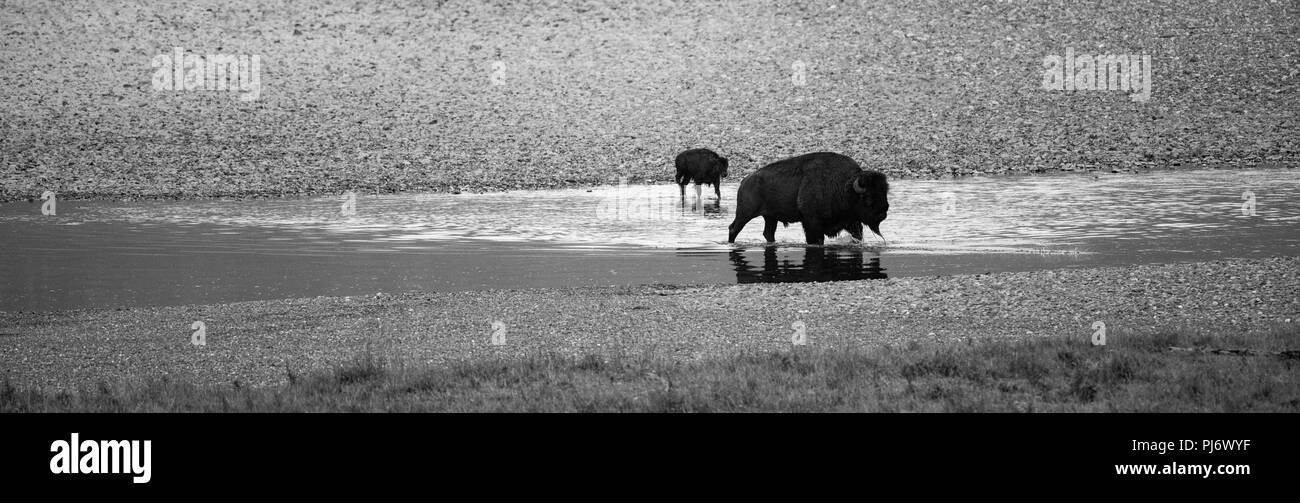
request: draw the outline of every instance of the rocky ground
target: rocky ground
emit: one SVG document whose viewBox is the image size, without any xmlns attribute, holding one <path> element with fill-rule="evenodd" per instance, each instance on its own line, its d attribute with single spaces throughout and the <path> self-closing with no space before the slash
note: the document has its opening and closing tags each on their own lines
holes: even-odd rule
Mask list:
<svg viewBox="0 0 1300 503">
<path fill-rule="evenodd" d="M 11 1 L 0 4 L 0 99 L 0 202 L 31 199 L 50 189 L 63 198 L 176 198 L 424 191 L 485 191 L 671 180 L 676 152 L 705 145 L 729 157 L 735 180 L 770 161 L 814 150 L 840 151 L 895 178 L 1083 170 L 1127 171 L 1188 166 L 1296 166 L 1300 153 L 1296 114 L 1300 15 L 1296 2 L 886 2 L 561 2 L 404 2 L 378 7 L 351 2 L 236 2 L 74 4 Z M 1238 338 L 1259 350 L 1297 349 L 1297 343 L 1264 334 L 1293 333 L 1300 313 L 1300 258 L 1288 258 L 830 283 L 487 291 L 375 297 L 292 299 L 215 305 L 30 313 L 0 312 L 0 366 L 9 385 L 55 391 L 168 376 L 194 385 L 274 385 L 302 372 L 333 368 L 366 353 L 420 365 L 535 357 L 538 353 L 636 355 L 686 362 L 789 349 L 796 332 L 823 350 L 939 345 L 1046 338 L 1088 341 L 1104 326 L 1110 346 L 1125 344 L 1126 337 L 1164 330 Z M 1069 49 L 1078 54 L 1149 54 L 1154 65 L 1152 97 L 1141 103 L 1118 91 L 1044 91 L 1042 59 Z M 176 46 L 192 54 L 260 55 L 262 93 L 250 102 L 229 91 L 157 91 L 151 61 Z M 205 323 L 206 346 L 191 345 L 196 320 Z"/>
<path fill-rule="evenodd" d="M 163 4 L 138 2 L 89 3 L 7 2 L 0 4 L 0 100 L 0 201 L 29 199 L 51 189 L 64 198 L 198 197 L 423 191 L 487 191 L 609 183 L 624 175 L 634 182 L 671 180 L 674 153 L 703 145 L 729 156 L 736 180 L 767 162 L 812 150 L 840 151 L 898 178 L 1024 172 L 1295 164 L 1300 148 L 1296 114 L 1300 15 L 1296 2 L 921 1 L 917 2 L 585 2 L 495 1 L 399 2 L 380 7 L 342 1 L 270 2 L 201 0 Z M 1042 89 L 1044 57 L 1076 53 L 1149 55 L 1154 66 L 1152 98 L 1138 103 L 1121 91 L 1050 91 Z M 259 55 L 260 99 L 243 102 L 230 90 L 156 91 L 154 56 L 170 54 L 175 46 L 193 54 Z"/>
<path fill-rule="evenodd" d="M 1300 349 L 1300 342 L 1263 334 L 1291 333 L 1300 321 L 1300 259 L 1293 257 L 1181 264 L 825 283 L 763 284 L 683 288 L 658 286 L 552 290 L 507 290 L 392 296 L 298 299 L 212 305 L 39 313 L 0 312 L 0 367 L 9 383 L 20 388 L 52 390 L 95 386 L 100 382 L 133 382 L 165 376 L 196 385 L 239 383 L 253 386 L 285 383 L 289 374 L 329 369 L 367 353 L 400 363 L 435 367 L 452 362 L 525 358 L 540 354 L 646 356 L 659 361 L 689 362 L 756 352 L 789 350 L 801 325 L 809 347 L 830 352 L 885 347 L 916 349 L 928 346 L 1049 338 L 1089 342 L 1103 323 L 1108 347 L 1124 347 L 1128 338 L 1165 331 L 1238 340 L 1247 348 L 1276 351 Z M 206 346 L 192 345 L 195 321 L 204 321 Z M 492 345 L 494 334 L 504 339 L 504 345 Z"/>
</svg>

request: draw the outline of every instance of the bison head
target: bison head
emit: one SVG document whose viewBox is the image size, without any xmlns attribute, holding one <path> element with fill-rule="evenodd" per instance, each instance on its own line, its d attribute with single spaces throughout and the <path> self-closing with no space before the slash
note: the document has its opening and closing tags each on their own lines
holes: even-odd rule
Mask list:
<svg viewBox="0 0 1300 503">
<path fill-rule="evenodd" d="M 718 180 L 724 179 L 728 174 L 728 162 L 727 158 L 719 157 L 716 164 L 716 168 L 718 172 Z"/>
<path fill-rule="evenodd" d="M 853 179 L 852 190 L 857 199 L 854 201 L 853 208 L 856 218 L 867 226 L 874 233 L 884 238 L 879 229 L 880 223 L 886 219 L 889 207 L 888 198 L 888 183 L 884 174 L 876 171 L 865 171 Z"/>
</svg>

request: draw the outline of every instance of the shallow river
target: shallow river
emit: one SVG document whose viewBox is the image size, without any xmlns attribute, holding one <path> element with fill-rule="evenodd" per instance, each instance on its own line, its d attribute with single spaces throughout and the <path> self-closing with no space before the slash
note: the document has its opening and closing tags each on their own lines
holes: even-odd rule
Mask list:
<svg viewBox="0 0 1300 503">
<path fill-rule="evenodd" d="M 57 201 L 54 215 L 42 215 L 42 202 L 0 204 L 0 311 L 205 303 L 293 297 L 455 290 L 661 283 L 682 284 L 861 279 L 1289 255 L 1300 249 L 1300 170 L 1205 170 L 1134 175 L 1059 175 L 892 182 L 890 216 L 882 225 L 885 241 L 869 233 L 861 244 L 844 235 L 819 248 L 805 248 L 799 224 L 777 228 L 778 247 L 763 246 L 761 218 L 750 221 L 734 246 L 725 243 L 734 208 L 736 183 L 724 184 L 720 203 L 707 189 L 700 209 L 690 188 L 684 206 L 675 185 L 608 186 L 585 189 L 475 194 L 356 195 L 350 205 L 346 197 L 183 201 Z"/>
</svg>

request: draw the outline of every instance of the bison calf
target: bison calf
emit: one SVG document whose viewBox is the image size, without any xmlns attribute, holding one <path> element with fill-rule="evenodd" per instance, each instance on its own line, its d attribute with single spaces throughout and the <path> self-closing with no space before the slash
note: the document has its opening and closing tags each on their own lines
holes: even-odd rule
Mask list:
<svg viewBox="0 0 1300 503">
<path fill-rule="evenodd" d="M 676 172 L 676 182 L 680 185 L 683 204 L 685 200 L 685 186 L 693 180 L 698 201 L 701 196 L 701 184 L 710 184 L 714 186 L 716 195 L 720 204 L 720 181 L 727 176 L 728 160 L 719 156 L 710 149 L 690 149 L 681 153 L 675 158 Z"/>
<path fill-rule="evenodd" d="M 846 229 L 857 239 L 862 240 L 862 224 L 866 224 L 875 234 L 880 235 L 879 224 L 888 216 L 888 184 L 884 173 L 863 169 L 849 157 L 837 153 L 819 152 L 799 156 L 771 163 L 743 179 L 737 192 L 736 215 L 730 226 L 728 242 L 732 243 L 746 223 L 757 216 L 763 216 L 765 221 L 763 235 L 769 243 L 774 242 L 777 223 L 801 222 L 808 244 L 823 245 L 824 237 L 833 237 Z"/>
</svg>

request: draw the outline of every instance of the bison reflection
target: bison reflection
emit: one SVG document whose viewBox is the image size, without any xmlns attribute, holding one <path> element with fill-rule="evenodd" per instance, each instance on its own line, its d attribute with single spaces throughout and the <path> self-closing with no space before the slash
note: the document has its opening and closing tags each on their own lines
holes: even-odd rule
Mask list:
<svg viewBox="0 0 1300 503">
<path fill-rule="evenodd" d="M 803 261 L 797 260 L 798 249 L 788 248 L 779 254 L 777 247 L 764 247 L 762 264 L 751 263 L 751 258 L 756 259 L 757 251 L 747 253 L 742 250 L 731 250 L 730 257 L 736 271 L 738 283 L 775 282 L 805 282 L 880 279 L 887 278 L 877 255 L 865 260 L 863 250 L 810 247 L 802 249 Z"/>
<path fill-rule="evenodd" d="M 690 206 L 689 211 L 706 215 L 722 215 L 725 213 L 720 201 L 713 203 L 705 203 L 702 201 L 697 201 Z"/>
</svg>

